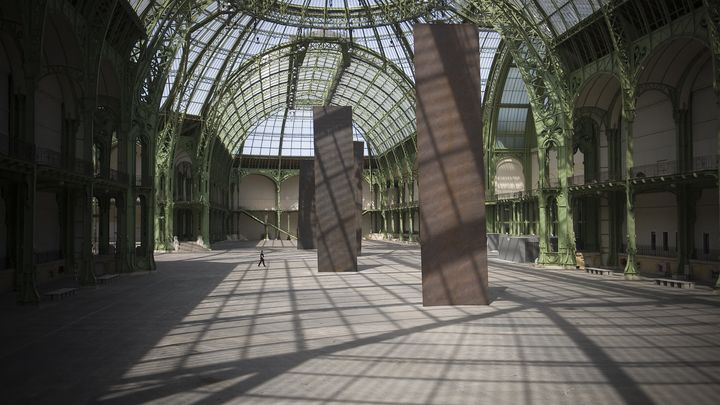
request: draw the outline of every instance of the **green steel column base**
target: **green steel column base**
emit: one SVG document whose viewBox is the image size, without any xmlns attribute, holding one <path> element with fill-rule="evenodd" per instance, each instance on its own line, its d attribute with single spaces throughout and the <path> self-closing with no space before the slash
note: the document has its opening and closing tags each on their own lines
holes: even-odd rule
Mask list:
<svg viewBox="0 0 720 405">
<path fill-rule="evenodd" d="M 97 280 L 95 275 L 94 273 L 85 271 L 86 272 L 81 272 L 79 283 L 81 286 L 88 287 L 96 286 L 97 284 Z"/>
<path fill-rule="evenodd" d="M 40 297 L 36 290 L 34 293 L 19 295 L 21 294 L 18 294 L 17 299 L 17 304 L 24 305 L 38 305 L 40 302 Z"/>
<path fill-rule="evenodd" d="M 553 265 L 557 264 L 557 254 L 553 252 L 540 252 L 537 262 L 540 265 Z"/>
<path fill-rule="evenodd" d="M 630 261 L 630 257 L 627 258 L 627 263 L 623 274 L 625 278 L 625 279 L 632 280 L 637 280 L 639 279 L 639 275 L 634 261 L 634 256 L 632 261 L 631 259 Z"/>
<path fill-rule="evenodd" d="M 123 261 L 123 272 L 131 273 L 135 271 L 135 267 L 134 263 L 135 261 L 134 257 L 134 253 L 126 253 L 122 259 Z"/>
<path fill-rule="evenodd" d="M 40 296 L 37 290 L 35 285 L 34 276 L 30 274 L 18 274 L 20 288 L 19 288 L 17 296 L 17 304 L 39 304 L 40 300 Z"/>
<path fill-rule="evenodd" d="M 93 259 L 91 258 L 84 258 L 80 260 L 79 266 L 80 266 L 78 275 L 79 277 L 78 281 L 81 286 L 97 286 L 97 281 L 96 276 L 94 272 Z"/>
<path fill-rule="evenodd" d="M 718 279 L 717 279 L 715 284 L 713 288 L 716 289 L 720 289 L 720 276 L 718 276 Z"/>
<path fill-rule="evenodd" d="M 91 277 L 93 278 L 85 278 L 84 280 L 80 280 L 79 284 L 84 287 L 93 287 L 97 286 L 97 282 L 95 277 Z"/>
<path fill-rule="evenodd" d="M 537 260 L 537 264 L 546 267 L 550 267 L 556 269 L 576 270 L 576 265 L 574 257 L 570 257 L 564 254 L 561 254 L 557 252 L 541 252 Z"/>
<path fill-rule="evenodd" d="M 134 271 L 154 271 L 156 268 L 153 256 L 147 257 L 136 257 L 136 262 L 134 267 Z"/>
<path fill-rule="evenodd" d="M 574 250 L 573 252 L 566 253 L 562 253 L 557 256 L 559 256 L 558 260 L 558 264 L 568 269 L 576 269 L 577 267 L 577 263 L 576 258 Z"/>
</svg>

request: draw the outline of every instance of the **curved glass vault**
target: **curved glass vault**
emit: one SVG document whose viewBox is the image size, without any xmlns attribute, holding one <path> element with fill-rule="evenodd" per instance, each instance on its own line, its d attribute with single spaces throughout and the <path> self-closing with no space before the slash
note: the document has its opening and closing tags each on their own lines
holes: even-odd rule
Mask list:
<svg viewBox="0 0 720 405">
<path fill-rule="evenodd" d="M 488 27 L 481 30 L 481 74 L 483 91 L 501 39 L 487 14 L 511 11 L 515 18 L 532 23 L 542 35 L 552 38 L 560 36 L 600 9 L 609 0 L 552 0 L 460 1 L 438 0 L 421 1 L 341 0 L 209 0 L 201 1 L 131 0 L 131 4 L 147 28 L 149 44 L 154 40 L 166 42 L 173 51 L 165 78 L 161 104 L 166 111 L 205 118 L 209 132 L 219 137 L 232 153 L 257 153 L 256 145 L 274 144 L 272 140 L 260 141 L 261 134 L 278 140 L 284 137 L 283 126 L 259 124 L 272 121 L 279 111 L 302 111 L 314 105 L 345 105 L 353 107 L 356 130 L 364 135 L 370 154 L 379 156 L 414 136 L 413 43 L 412 28 L 415 23 L 472 21 Z M 522 112 L 505 109 L 500 120 L 523 121 Z M 281 148 L 277 146 L 277 154 L 296 153 L 307 156 L 303 148 Z"/>
<path fill-rule="evenodd" d="M 253 156 L 274 156 L 309 157 L 314 156 L 313 114 L 312 109 L 308 108 L 289 110 L 281 109 L 253 127 L 250 131 L 241 149 L 241 154 Z M 355 141 L 366 141 L 358 126 L 353 125 L 353 137 Z M 367 143 L 365 143 L 365 155 L 368 155 Z"/>
</svg>

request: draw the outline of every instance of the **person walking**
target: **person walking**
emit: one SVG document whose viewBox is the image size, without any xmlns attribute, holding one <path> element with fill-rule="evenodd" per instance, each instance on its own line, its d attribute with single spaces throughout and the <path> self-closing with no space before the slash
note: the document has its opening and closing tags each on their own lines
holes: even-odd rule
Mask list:
<svg viewBox="0 0 720 405">
<path fill-rule="evenodd" d="M 261 250 L 260 255 L 260 259 L 257 266 L 259 267 L 261 263 L 264 266 L 262 267 L 267 267 L 265 263 L 264 257 L 264 253 L 263 250 Z"/>
</svg>

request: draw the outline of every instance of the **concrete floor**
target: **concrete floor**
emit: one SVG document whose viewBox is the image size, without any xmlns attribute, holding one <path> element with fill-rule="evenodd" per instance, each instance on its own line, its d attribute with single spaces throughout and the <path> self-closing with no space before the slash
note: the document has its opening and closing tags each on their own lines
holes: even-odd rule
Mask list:
<svg viewBox="0 0 720 405">
<path fill-rule="evenodd" d="M 540 270 L 491 260 L 490 281 L 494 301 L 487 307 L 421 307 L 419 249 L 415 246 L 365 241 L 357 274 L 317 274 L 314 251 L 300 252 L 289 246 L 264 246 L 269 269 L 257 270 L 258 248 L 247 243 L 223 243 L 219 249 L 208 253 L 159 255 L 156 273 L 123 277 L 104 287 L 82 290 L 75 296 L 34 307 L 16 307 L 7 296 L 0 307 L 3 321 L 0 333 L 0 403 L 79 403 L 132 404 L 138 403 L 355 404 L 717 404 L 720 399 L 720 297 L 708 289 L 680 290 L 569 271 Z"/>
</svg>

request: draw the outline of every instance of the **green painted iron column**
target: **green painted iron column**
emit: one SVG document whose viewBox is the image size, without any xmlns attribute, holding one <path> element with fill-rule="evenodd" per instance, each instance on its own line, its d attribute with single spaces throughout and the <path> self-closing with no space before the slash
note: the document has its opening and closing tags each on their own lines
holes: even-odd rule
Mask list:
<svg viewBox="0 0 720 405">
<path fill-rule="evenodd" d="M 390 214 L 389 207 L 389 188 L 387 182 L 384 183 L 381 201 L 382 201 L 381 206 L 382 223 L 384 238 L 388 240 L 388 227 L 389 223 L 388 216 Z"/>
<path fill-rule="evenodd" d="M 202 239 L 203 246 L 210 248 L 210 212 L 209 189 L 209 173 L 203 169 L 199 176 L 200 215 L 199 220 L 200 235 Z"/>
<path fill-rule="evenodd" d="M 576 264 L 575 252 L 576 248 L 572 209 L 569 190 L 569 179 L 572 175 L 572 146 L 564 144 L 558 147 L 559 192 L 557 196 L 558 222 L 558 254 L 559 252 L 558 264 L 565 267 L 571 268 L 575 268 Z"/>
<path fill-rule="evenodd" d="M 124 239 L 123 244 L 125 250 L 120 253 L 125 257 L 126 263 L 125 267 L 130 273 L 138 270 L 135 263 L 136 255 L 136 243 L 137 239 L 136 230 L 136 201 L 139 195 L 136 191 L 135 180 L 136 157 L 135 148 L 138 128 L 134 124 L 133 127 L 125 138 L 125 157 L 123 160 L 126 164 L 126 173 L 128 173 L 127 188 L 124 201 L 124 221 L 122 221 L 120 226 L 124 227 Z"/>
<path fill-rule="evenodd" d="M 73 190 L 67 188 L 56 193 L 56 200 L 58 207 L 59 216 L 60 234 L 62 235 L 61 246 L 60 246 L 64 260 L 65 269 L 72 271 L 75 267 L 75 253 L 74 244 L 75 238 L 73 225 L 75 212 L 74 213 L 75 205 Z"/>
<path fill-rule="evenodd" d="M 549 175 L 546 160 L 548 155 L 546 146 L 540 146 L 538 149 L 539 171 L 540 186 L 538 192 L 538 206 L 539 210 L 538 225 L 539 247 L 540 249 L 538 261 L 541 264 L 547 264 L 552 262 L 549 249 L 550 250 L 548 221 L 547 202 L 548 194 L 547 190 Z"/>
<path fill-rule="evenodd" d="M 414 229 L 415 207 L 414 209 L 415 201 L 414 197 L 415 193 L 415 181 L 414 177 L 410 177 L 409 181 L 410 193 L 410 204 L 408 204 L 408 213 L 409 241 L 415 241 L 414 234 Z"/>
<path fill-rule="evenodd" d="M 280 233 L 281 225 L 281 209 L 280 204 L 281 184 L 279 179 L 274 179 L 275 189 L 275 193 L 276 221 L 277 228 L 275 231 L 276 235 L 275 239 L 281 239 Z M 289 228 L 287 231 L 289 232 Z"/>
<path fill-rule="evenodd" d="M 620 246 L 623 240 L 622 229 L 622 224 L 625 218 L 625 197 L 622 192 L 614 191 L 607 192 L 609 215 L 609 240 L 608 265 L 616 266 L 619 265 L 619 260 Z"/>
<path fill-rule="evenodd" d="M 404 182 L 401 181 L 397 189 L 398 195 L 398 208 L 399 236 L 401 240 L 404 239 L 405 202 L 405 187 Z"/>
<path fill-rule="evenodd" d="M 75 213 L 82 216 L 80 221 L 82 225 L 81 233 L 83 237 L 81 249 L 81 255 L 79 277 L 80 284 L 84 286 L 94 286 L 97 282 L 94 271 L 94 267 L 92 251 L 92 198 L 93 194 L 92 187 L 92 183 L 83 187 L 78 193 L 79 206 L 83 208 L 78 212 L 76 209 Z"/>
<path fill-rule="evenodd" d="M 18 244 L 17 267 L 16 273 L 18 278 L 17 284 L 18 288 L 17 299 L 18 303 L 39 303 L 40 298 L 36 285 L 36 270 L 34 252 L 35 208 L 36 206 L 36 173 L 34 169 L 33 172 L 24 176 L 23 181 L 17 185 L 16 202 L 21 219 L 17 222 L 20 239 L 22 243 Z"/>
<path fill-rule="evenodd" d="M 635 213 L 635 199 L 632 181 L 634 164 L 634 132 L 633 128 L 635 112 L 634 109 L 623 108 L 623 122 L 626 141 L 625 159 L 626 163 L 625 184 L 626 208 L 626 246 L 627 262 L 624 271 L 625 278 L 634 279 L 638 277 L 636 262 L 636 236 Z"/>
<path fill-rule="evenodd" d="M 121 273 L 130 272 L 129 261 L 127 254 L 127 247 L 128 241 L 127 228 L 126 224 L 127 220 L 126 202 L 129 194 L 127 190 L 122 190 L 116 197 L 116 221 L 117 227 L 115 251 L 115 260 L 116 272 Z"/>
<path fill-rule="evenodd" d="M 700 193 L 688 185 L 678 185 L 675 192 L 677 209 L 678 243 L 677 249 L 678 255 L 678 265 L 675 273 L 680 276 L 691 276 L 684 270 L 689 267 L 695 244 L 696 201 Z M 692 115 L 689 109 L 677 109 L 674 113 L 676 132 L 677 160 L 678 164 L 677 168 L 679 173 L 686 173 L 692 171 L 693 153 Z"/>
<path fill-rule="evenodd" d="M 619 256 L 621 242 L 624 238 L 622 234 L 622 224 L 625 219 L 624 206 L 625 208 L 624 196 L 619 195 L 618 191 L 608 191 L 607 193 L 609 216 L 609 240 L 608 265 L 619 265 Z M 608 178 L 612 184 L 622 179 L 622 169 L 621 136 L 619 128 L 610 128 L 606 130 L 606 134 L 608 149 Z"/>
<path fill-rule="evenodd" d="M 156 201 L 155 205 L 158 210 L 158 215 L 154 218 L 155 232 L 155 243 L 158 248 L 167 251 L 174 250 L 173 237 L 176 233 L 174 229 L 174 198 L 173 200 L 174 192 L 173 188 L 174 180 L 174 170 L 165 170 L 156 166 L 156 172 L 161 171 L 159 178 L 155 183 L 156 189 L 155 197 Z"/>
<path fill-rule="evenodd" d="M 109 197 L 106 193 L 98 198 L 99 223 L 98 224 L 99 228 L 98 251 L 100 255 L 107 255 L 109 251 L 109 227 L 110 229 Z"/>
<path fill-rule="evenodd" d="M 690 185 L 678 185 L 676 188 L 677 216 L 678 224 L 678 244 L 677 248 L 678 256 L 678 265 L 675 273 L 681 276 L 688 277 L 692 275 L 685 271 L 686 267 L 689 267 L 695 244 L 695 226 L 697 207 L 696 202 L 700 196 L 699 190 L 695 189 Z"/>
</svg>

